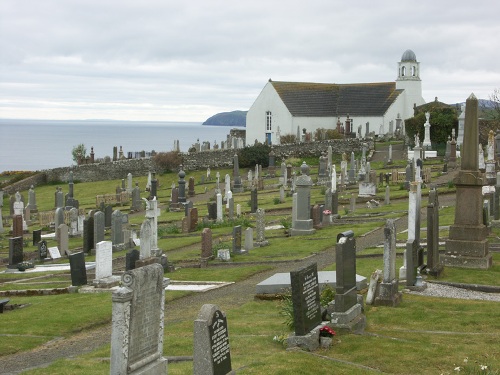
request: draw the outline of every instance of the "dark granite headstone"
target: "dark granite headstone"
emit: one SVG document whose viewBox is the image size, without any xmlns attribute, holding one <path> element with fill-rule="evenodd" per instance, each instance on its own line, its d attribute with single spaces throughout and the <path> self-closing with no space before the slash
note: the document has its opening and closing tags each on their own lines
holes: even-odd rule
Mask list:
<svg viewBox="0 0 500 375">
<path fill-rule="evenodd" d="M 336 246 L 336 284 L 335 307 L 335 312 L 345 312 L 355 305 L 357 303 L 356 280 L 356 244 L 353 235 L 348 235 L 350 236 L 338 237 L 338 242 Z"/>
<path fill-rule="evenodd" d="M 89 219 L 84 219 L 83 232 L 83 251 L 86 253 L 90 253 L 94 246 L 94 218 L 92 217 L 87 218 Z"/>
<path fill-rule="evenodd" d="M 104 207 L 104 222 L 105 228 L 110 228 L 112 225 L 112 217 L 113 209 L 111 205 L 108 205 Z"/>
<path fill-rule="evenodd" d="M 136 265 L 136 261 L 140 259 L 140 251 L 136 249 L 133 249 L 126 253 L 126 271 L 132 270 L 135 269 Z"/>
<path fill-rule="evenodd" d="M 44 259 L 47 258 L 48 249 L 47 244 L 48 243 L 44 240 L 42 240 L 38 242 L 38 251 L 39 257 L 40 259 Z"/>
<path fill-rule="evenodd" d="M 33 246 L 35 246 L 41 241 L 41 237 L 42 231 L 41 229 L 37 230 L 33 230 L 32 235 L 32 242 Z"/>
<path fill-rule="evenodd" d="M 257 211 L 258 205 L 258 192 L 256 188 L 254 186 L 251 191 L 251 213 L 255 213 Z"/>
<path fill-rule="evenodd" d="M 227 320 L 225 314 L 220 311 L 216 305 L 207 304 L 203 305 L 197 318 L 194 323 L 194 341 L 193 364 L 193 374 L 202 374 L 225 375 L 232 372 L 228 330 L 227 325 Z"/>
<path fill-rule="evenodd" d="M 295 271 L 290 272 L 293 308 L 295 335 L 302 336 L 307 334 L 318 325 L 322 322 L 321 316 L 320 295 L 317 270 L 317 264 L 315 263 Z"/>
<path fill-rule="evenodd" d="M 69 255 L 70 270 L 71 274 L 72 285 L 76 286 L 87 285 L 87 276 L 85 264 L 85 256 L 83 252 L 78 252 Z"/>
<path fill-rule="evenodd" d="M 233 233 L 232 238 L 233 236 L 232 245 L 232 251 L 234 254 L 238 254 L 242 253 L 241 241 L 242 237 L 242 229 L 241 225 L 239 225 L 233 227 Z"/>
<path fill-rule="evenodd" d="M 23 238 L 24 237 L 21 236 L 17 237 L 9 238 L 9 265 L 8 263 L 9 268 L 12 268 L 17 266 L 17 264 L 22 262 L 23 260 Z"/>
<path fill-rule="evenodd" d="M 209 202 L 207 203 L 208 209 L 208 219 L 211 220 L 216 220 L 217 218 L 217 203 L 215 202 Z"/>
</svg>

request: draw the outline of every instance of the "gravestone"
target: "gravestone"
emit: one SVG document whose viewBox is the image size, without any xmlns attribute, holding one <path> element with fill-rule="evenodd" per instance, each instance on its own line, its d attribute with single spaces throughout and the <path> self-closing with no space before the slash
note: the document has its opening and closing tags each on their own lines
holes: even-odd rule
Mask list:
<svg viewBox="0 0 500 375">
<path fill-rule="evenodd" d="M 96 255 L 95 262 L 96 260 L 95 277 L 96 280 L 108 278 L 108 277 L 112 276 L 112 245 L 111 241 L 101 241 L 96 244 Z"/>
<path fill-rule="evenodd" d="M 433 276 L 439 276 L 443 269 L 442 265 L 439 260 L 439 206 L 438 193 L 436 188 L 431 188 L 429 192 L 429 198 L 427 208 L 427 273 Z"/>
<path fill-rule="evenodd" d="M 65 224 L 60 224 L 56 231 L 58 235 L 57 236 L 58 247 L 61 255 L 66 256 L 69 252 L 69 239 L 68 226 Z"/>
<path fill-rule="evenodd" d="M 112 224 L 112 217 L 113 209 L 111 205 L 106 205 L 104 208 L 103 213 L 104 211 L 104 224 L 105 228 L 111 228 Z"/>
<path fill-rule="evenodd" d="M 69 233 L 70 237 L 74 237 L 78 235 L 78 219 L 79 215 L 78 211 L 79 210 L 74 207 L 72 207 L 69 211 L 70 224 L 69 229 Z"/>
<path fill-rule="evenodd" d="M 21 236 L 17 237 L 9 238 L 9 262 L 7 267 L 10 268 L 17 268 L 17 264 L 23 262 L 23 237 Z"/>
<path fill-rule="evenodd" d="M 179 179 L 178 182 L 178 203 L 182 203 L 186 202 L 185 185 L 186 184 L 185 179 L 184 180 L 186 174 L 182 168 L 184 167 L 181 164 L 180 168 L 181 168 L 178 174 Z"/>
<path fill-rule="evenodd" d="M 111 224 L 111 238 L 113 246 L 115 246 L 120 245 L 124 243 L 123 224 L 122 223 L 123 215 L 120 210 L 116 210 L 112 213 Z"/>
<path fill-rule="evenodd" d="M 207 203 L 208 215 L 208 219 L 211 220 L 216 220 L 217 218 L 217 203 L 215 202 L 209 202 Z"/>
<path fill-rule="evenodd" d="M 294 327 L 296 336 L 303 336 L 307 334 L 322 322 L 321 314 L 320 297 L 317 270 L 317 264 L 315 263 L 295 271 L 290 272 L 292 296 Z"/>
<path fill-rule="evenodd" d="M 208 261 L 208 258 L 209 259 L 213 258 L 212 243 L 212 232 L 210 228 L 204 228 L 201 235 L 201 259 L 202 263 Z"/>
<path fill-rule="evenodd" d="M 396 277 L 396 229 L 393 219 L 387 219 L 384 231 L 384 238 L 383 271 L 383 280 L 379 287 L 379 295 L 375 298 L 374 305 L 379 305 L 395 307 L 402 301 L 402 294 L 398 291 L 399 283 L 398 279 Z"/>
<path fill-rule="evenodd" d="M 189 209 L 188 222 L 188 231 L 191 232 L 196 231 L 196 230 L 198 223 L 198 209 L 195 207 Z"/>
<path fill-rule="evenodd" d="M 104 241 L 105 227 L 105 220 L 104 213 L 101 211 L 96 211 L 94 215 L 94 239 L 93 248 L 97 250 L 96 244 L 99 242 Z"/>
<path fill-rule="evenodd" d="M 139 251 L 136 249 L 132 249 L 126 253 L 126 271 L 132 270 L 136 268 L 136 260 L 137 262 L 140 258 L 140 251 Z"/>
<path fill-rule="evenodd" d="M 57 241 L 57 229 L 59 226 L 59 225 L 64 223 L 64 209 L 62 208 L 57 208 L 56 207 L 54 220 L 55 224 L 54 228 L 56 229 L 56 233 L 55 238 Z"/>
<path fill-rule="evenodd" d="M 190 177 L 188 181 L 188 196 L 190 197 L 194 197 L 195 195 L 195 181 L 194 177 Z"/>
<path fill-rule="evenodd" d="M 49 247 L 48 249 L 48 252 L 50 256 L 50 258 L 54 260 L 57 259 L 61 258 L 61 255 L 57 246 L 53 247 Z"/>
<path fill-rule="evenodd" d="M 446 242 L 444 256 L 440 257 L 444 266 L 484 269 L 489 269 L 492 265 L 492 256 L 489 252 L 488 237 L 488 228 L 483 224 L 482 211 L 483 204 L 482 199 L 482 187 L 485 183 L 485 176 L 479 169 L 478 145 L 479 141 L 478 122 L 478 100 L 472 93 L 466 102 L 466 107 L 463 144 L 461 152 L 461 169 L 455 179 L 456 193 L 455 219 L 449 230 L 449 238 Z"/>
<path fill-rule="evenodd" d="M 256 214 L 256 237 L 255 246 L 262 247 L 269 245 L 269 243 L 266 239 L 265 234 L 265 210 L 263 209 L 257 209 Z"/>
<path fill-rule="evenodd" d="M 296 185 L 297 191 L 294 195 L 294 204 L 292 208 L 292 216 L 294 219 L 292 222 L 291 236 L 312 234 L 316 231 L 313 227 L 313 222 L 310 216 L 310 196 L 312 184 L 312 179 L 307 175 L 309 168 L 304 161 L 301 167 L 301 174 L 297 179 Z M 297 195 L 295 199 L 295 194 Z"/>
<path fill-rule="evenodd" d="M 122 277 L 122 286 L 112 293 L 112 322 L 110 374 L 150 374 L 159 375 L 167 374 L 167 360 L 163 358 L 164 314 L 165 289 L 168 284 L 168 279 L 164 279 L 162 266 L 158 264 L 153 264 L 125 272 Z"/>
<path fill-rule="evenodd" d="M 245 229 L 245 250 L 248 252 L 253 249 L 254 245 L 253 236 L 253 228 L 249 227 Z"/>
<path fill-rule="evenodd" d="M 149 200 L 153 200 L 157 195 L 158 180 L 156 178 L 156 172 L 153 171 L 152 174 L 151 172 L 152 176 L 150 190 L 150 194 L 148 198 Z"/>
<path fill-rule="evenodd" d="M 337 242 L 335 251 L 336 261 L 336 290 L 335 299 L 331 313 L 331 325 L 337 330 L 341 332 L 362 332 L 366 324 L 366 319 L 362 312 L 362 307 L 358 300 L 356 289 L 356 242 L 352 231 L 348 231 L 342 233 L 337 236 Z"/>
<path fill-rule="evenodd" d="M 135 212 L 139 212 L 143 210 L 143 202 L 140 195 L 140 189 L 137 182 L 136 181 L 136 186 L 133 188 L 132 193 L 132 205 L 131 210 Z"/>
<path fill-rule="evenodd" d="M 89 218 L 83 220 L 83 251 L 86 253 L 90 253 L 93 248 L 94 250 L 94 217 L 90 216 Z"/>
<path fill-rule="evenodd" d="M 31 186 L 28 193 L 28 203 L 26 207 L 27 208 L 29 208 L 32 213 L 36 213 L 38 210 L 36 200 L 36 194 L 34 190 L 34 186 L 32 184 Z"/>
<path fill-rule="evenodd" d="M 193 374 L 200 375 L 221 375 L 232 374 L 231 360 L 227 320 L 225 314 L 219 310 L 218 306 L 210 304 L 205 304 L 201 308 L 197 318 L 194 323 L 194 337 L 193 360 Z"/>
<path fill-rule="evenodd" d="M 23 235 L 23 219 L 22 215 L 14 215 L 12 219 L 13 224 L 12 227 L 13 228 L 12 233 L 13 237 L 22 237 Z"/>
<path fill-rule="evenodd" d="M 320 206 L 316 204 L 317 205 L 315 205 L 311 207 L 311 219 L 312 217 L 313 228 L 318 229 L 320 230 L 322 222 L 321 224 Z"/>
<path fill-rule="evenodd" d="M 239 165 L 238 156 L 236 153 L 233 158 L 233 181 L 234 179 L 233 187 L 233 191 L 236 193 L 240 193 L 244 191 L 244 188 L 242 184 L 242 180 L 239 171 Z"/>
<path fill-rule="evenodd" d="M 170 211 L 174 211 L 175 212 L 180 211 L 180 206 L 181 206 L 179 202 L 179 192 L 178 188 L 174 187 L 171 192 L 171 200 L 169 208 L 170 208 Z"/>
<path fill-rule="evenodd" d="M 150 219 L 145 219 L 141 225 L 140 236 L 140 259 L 146 259 L 151 257 L 152 232 L 152 223 Z"/>
<path fill-rule="evenodd" d="M 241 225 L 239 225 L 233 227 L 232 240 L 232 253 L 235 254 L 242 254 L 246 253 L 246 251 L 242 249 L 241 242 L 242 244 L 242 229 Z"/>
<path fill-rule="evenodd" d="M 43 260 L 43 259 L 47 258 L 48 252 L 47 242 L 44 240 L 42 240 L 38 242 L 38 251 L 39 259 Z"/>
<path fill-rule="evenodd" d="M 219 192 L 216 196 L 217 214 L 216 222 L 222 222 L 223 220 L 223 211 L 222 194 L 220 193 Z"/>
<path fill-rule="evenodd" d="M 251 192 L 251 213 L 255 213 L 257 211 L 258 205 L 258 191 L 256 187 L 252 187 Z"/>
<path fill-rule="evenodd" d="M 69 260 L 71 277 L 72 285 L 76 286 L 87 285 L 87 276 L 85 262 L 85 257 L 83 252 L 78 252 L 69 255 Z"/>
</svg>

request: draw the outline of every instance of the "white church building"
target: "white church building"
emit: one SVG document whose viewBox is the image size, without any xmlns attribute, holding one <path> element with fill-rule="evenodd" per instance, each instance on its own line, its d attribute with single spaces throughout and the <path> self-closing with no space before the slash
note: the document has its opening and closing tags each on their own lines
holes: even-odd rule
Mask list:
<svg viewBox="0 0 500 375">
<path fill-rule="evenodd" d="M 267 141 L 274 144 L 280 144 L 279 136 L 290 134 L 296 135 L 304 129 L 308 132 L 314 132 L 317 128 L 336 129 L 338 123 L 344 124 L 350 119 L 350 132 L 357 132 L 361 125 L 361 135 L 365 135 L 367 124 L 370 132 L 377 134 L 385 134 L 396 128 L 396 124 L 413 116 L 413 107 L 425 104 L 422 94 L 422 88 L 420 76 L 420 65 L 413 50 L 407 50 L 403 54 L 398 66 L 397 78 L 395 82 L 343 84 L 271 81 L 269 80 L 247 113 L 246 122 L 246 144 L 253 144 L 255 140 L 263 143 Z"/>
</svg>

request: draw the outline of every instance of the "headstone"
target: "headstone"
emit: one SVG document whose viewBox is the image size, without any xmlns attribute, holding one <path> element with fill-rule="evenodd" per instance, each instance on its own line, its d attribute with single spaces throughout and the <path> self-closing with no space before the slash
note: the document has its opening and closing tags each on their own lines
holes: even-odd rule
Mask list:
<svg viewBox="0 0 500 375">
<path fill-rule="evenodd" d="M 270 243 L 266 240 L 265 233 L 265 210 L 263 209 L 257 209 L 256 214 L 256 219 L 255 217 L 256 223 L 256 238 L 255 245 L 259 247 L 267 246 Z"/>
<path fill-rule="evenodd" d="M 247 252 L 243 250 L 241 245 L 242 241 L 242 229 L 241 225 L 239 225 L 233 227 L 232 240 L 232 253 L 235 254 L 240 254 L 245 253 Z"/>
<path fill-rule="evenodd" d="M 36 246 L 42 239 L 42 230 L 40 229 L 33 229 L 33 246 Z"/>
<path fill-rule="evenodd" d="M 136 268 L 136 260 L 137 262 L 140 258 L 140 251 L 139 251 L 136 249 L 131 249 L 130 251 L 126 253 L 126 271 L 132 270 Z"/>
<path fill-rule="evenodd" d="M 167 374 L 167 364 L 166 359 L 162 357 L 163 353 L 164 323 L 164 307 L 166 282 L 163 277 L 164 270 L 160 264 L 152 264 L 125 272 L 122 277 L 122 286 L 113 292 L 111 349 L 110 374 L 147 374 L 162 375 Z"/>
<path fill-rule="evenodd" d="M 113 245 L 119 245 L 124 243 L 123 226 L 122 221 L 123 215 L 120 210 L 116 210 L 112 213 L 111 224 L 111 240 Z"/>
<path fill-rule="evenodd" d="M 17 215 L 17 214 L 13 216 L 12 220 L 13 224 L 12 226 L 13 228 L 12 233 L 13 237 L 22 237 L 23 235 L 23 219 L 22 215 Z"/>
<path fill-rule="evenodd" d="M 111 205 L 106 205 L 104 208 L 104 224 L 105 228 L 111 228 L 112 222 L 112 217 L 113 209 Z"/>
<path fill-rule="evenodd" d="M 194 177 L 190 177 L 189 179 L 188 186 L 188 193 L 189 197 L 194 197 L 195 195 L 195 181 Z"/>
<path fill-rule="evenodd" d="M 223 207 L 222 198 L 222 194 L 218 193 L 216 197 L 217 203 L 217 217 L 216 221 L 218 222 L 222 222 L 223 220 Z"/>
<path fill-rule="evenodd" d="M 58 242 L 58 247 L 60 252 L 63 256 L 69 253 L 69 237 L 68 226 L 65 224 L 60 224 L 56 231 L 57 231 L 58 235 L 57 234 Z"/>
<path fill-rule="evenodd" d="M 245 250 L 248 252 L 254 248 L 253 233 L 253 228 L 249 227 L 245 229 Z"/>
<path fill-rule="evenodd" d="M 201 235 L 201 259 L 203 260 L 207 260 L 213 257 L 212 246 L 212 232 L 210 228 L 204 228 Z"/>
<path fill-rule="evenodd" d="M 240 174 L 239 173 L 239 165 L 238 156 L 236 153 L 233 158 L 233 177 L 234 181 L 233 186 L 233 191 L 236 193 L 240 193 L 244 191 Z"/>
<path fill-rule="evenodd" d="M 96 260 L 95 277 L 97 280 L 107 278 L 112 276 L 112 245 L 111 241 L 101 241 L 96 244 Z"/>
<path fill-rule="evenodd" d="M 72 285 L 75 286 L 81 286 L 87 284 L 87 276 L 85 262 L 85 256 L 83 252 L 78 252 L 69 255 L 69 260 L 71 277 Z"/>
<path fill-rule="evenodd" d="M 383 260 L 384 264 L 383 271 L 383 280 L 380 286 L 379 296 L 375 300 L 375 305 L 381 305 L 395 307 L 402 301 L 402 294 L 398 291 L 399 283 L 396 277 L 396 228 L 393 219 L 387 219 L 384 231 L 384 249 Z"/>
<path fill-rule="evenodd" d="M 152 221 L 146 218 L 141 225 L 140 236 L 140 259 L 146 259 L 151 257 L 152 232 Z"/>
<path fill-rule="evenodd" d="M 439 209 L 438 192 L 434 187 L 429 192 L 429 199 L 427 207 L 427 267 L 426 269 L 429 274 L 433 276 L 439 276 L 443 268 L 439 259 Z"/>
<path fill-rule="evenodd" d="M 97 250 L 96 244 L 99 242 L 104 241 L 105 227 L 105 216 L 103 212 L 101 211 L 96 211 L 94 215 L 94 241 L 93 248 Z"/>
<path fill-rule="evenodd" d="M 208 219 L 211 220 L 216 220 L 217 218 L 217 203 L 215 202 L 209 202 L 207 203 L 208 215 Z"/>
<path fill-rule="evenodd" d="M 255 213 L 257 211 L 258 205 L 258 192 L 256 187 L 252 187 L 251 192 L 251 213 Z"/>
<path fill-rule="evenodd" d="M 362 307 L 358 300 L 356 290 L 356 242 L 352 231 L 347 231 L 338 235 L 335 253 L 336 255 L 336 291 L 333 309 L 331 313 L 331 325 L 335 328 L 339 330 L 355 332 L 362 332 L 366 324 L 366 319 L 362 312 Z"/>
<path fill-rule="evenodd" d="M 62 208 L 56 208 L 55 213 L 55 218 L 54 216 L 55 222 L 55 228 L 56 230 L 59 226 L 59 225 L 64 223 L 64 209 Z M 56 241 L 57 239 L 57 230 L 56 232 Z"/>
<path fill-rule="evenodd" d="M 185 185 L 186 184 L 185 179 L 184 180 L 186 174 L 182 168 L 182 164 L 181 167 L 181 168 L 178 174 L 179 179 L 178 182 L 178 189 L 179 193 L 178 198 L 178 202 L 182 203 L 186 202 Z"/>
<path fill-rule="evenodd" d="M 306 174 L 309 168 L 304 161 L 301 167 L 301 174 L 297 179 L 297 196 L 295 204 L 292 208 L 292 216 L 296 219 L 292 223 L 291 236 L 311 234 L 315 232 L 312 219 L 310 217 L 310 195 L 312 183 L 311 178 Z"/>
<path fill-rule="evenodd" d="M 132 205 L 131 210 L 135 212 L 139 212 L 143 210 L 143 202 L 140 195 L 140 189 L 138 185 L 138 183 L 136 183 L 136 185 L 132 191 Z"/>
<path fill-rule="evenodd" d="M 61 255 L 57 246 L 53 247 L 49 247 L 48 249 L 48 253 L 50 254 L 51 259 L 53 259 L 53 260 L 61 258 Z"/>
<path fill-rule="evenodd" d="M 36 195 L 33 184 L 31 186 L 28 193 L 28 203 L 26 207 L 27 208 L 29 208 L 32 213 L 36 213 L 38 210 L 36 200 Z"/>
<path fill-rule="evenodd" d="M 478 167 L 478 154 L 477 149 L 479 135 L 478 130 L 478 100 L 473 94 L 466 100 L 466 107 L 463 144 L 461 155 L 461 169 L 455 180 L 456 196 L 455 219 L 449 230 L 449 238 L 446 243 L 445 254 L 441 259 L 444 266 L 461 267 L 484 269 L 489 269 L 492 265 L 492 260 L 487 239 L 488 231 L 482 220 L 482 187 L 485 182 L 485 177 Z"/>
<path fill-rule="evenodd" d="M 295 335 L 302 336 L 308 333 L 322 322 L 319 285 L 318 283 L 317 264 L 315 263 L 297 270 L 290 272 L 293 309 L 293 316 Z"/>
<path fill-rule="evenodd" d="M 70 237 L 74 237 L 78 235 L 79 234 L 78 229 L 78 220 L 79 214 L 78 210 L 74 207 L 72 207 L 69 212 L 70 224 L 69 229 L 69 233 Z"/>
<path fill-rule="evenodd" d="M 86 253 L 90 253 L 93 248 L 94 250 L 94 217 L 90 217 L 86 219 L 84 219 L 83 226 L 83 251 Z"/>
<path fill-rule="evenodd" d="M 12 237 L 14 238 L 9 238 L 9 259 L 8 268 L 16 268 L 18 263 L 24 262 L 23 261 L 23 237 Z"/>
<path fill-rule="evenodd" d="M 127 189 L 126 189 L 129 194 L 131 194 L 133 190 L 133 184 L 132 177 L 133 177 L 131 173 L 128 173 L 127 176 Z"/>
<path fill-rule="evenodd" d="M 193 372 L 195 375 L 210 375 L 227 374 L 232 373 L 231 360 L 229 341 L 229 336 L 226 317 L 224 313 L 220 311 L 218 306 L 210 304 L 203 305 L 194 324 Z"/>
<path fill-rule="evenodd" d="M 311 215 L 313 226 L 313 228 L 318 229 L 321 227 L 320 208 L 320 206 L 316 204 L 311 209 Z"/>
<path fill-rule="evenodd" d="M 43 259 L 47 258 L 48 253 L 48 249 L 46 240 L 42 240 L 38 242 L 38 251 L 39 259 L 43 260 Z"/>
<path fill-rule="evenodd" d="M 175 212 L 180 210 L 179 196 L 179 192 L 178 188 L 174 187 L 175 188 L 172 188 L 171 194 L 170 211 L 174 211 Z"/>
</svg>

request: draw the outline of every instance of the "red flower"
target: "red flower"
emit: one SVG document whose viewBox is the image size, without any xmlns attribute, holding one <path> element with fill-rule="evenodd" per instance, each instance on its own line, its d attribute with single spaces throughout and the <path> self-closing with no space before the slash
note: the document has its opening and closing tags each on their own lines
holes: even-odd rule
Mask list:
<svg viewBox="0 0 500 375">
<path fill-rule="evenodd" d="M 320 336 L 325 337 L 332 337 L 336 335 L 336 332 L 328 326 L 323 326 L 320 330 Z"/>
</svg>

